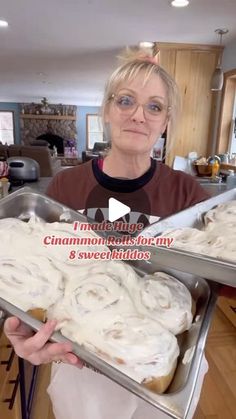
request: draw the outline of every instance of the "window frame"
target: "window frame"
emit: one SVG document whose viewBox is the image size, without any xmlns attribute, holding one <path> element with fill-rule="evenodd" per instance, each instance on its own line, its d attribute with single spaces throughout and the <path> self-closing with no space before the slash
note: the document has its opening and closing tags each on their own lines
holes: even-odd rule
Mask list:
<svg viewBox="0 0 236 419">
<path fill-rule="evenodd" d="M 104 139 L 104 131 L 103 129 L 101 117 L 99 114 L 100 113 L 90 113 L 86 114 L 86 149 L 90 151 L 94 150 L 93 149 L 93 145 L 91 148 L 90 144 L 89 135 L 91 133 L 101 133 L 102 135 L 102 139 L 98 142 L 105 142 Z M 89 118 L 91 117 L 95 117 L 100 118 L 100 123 L 98 120 L 98 127 L 101 122 L 101 125 L 102 129 L 99 131 L 90 131 L 89 128 Z M 95 142 L 97 142 L 96 140 Z"/>
<path fill-rule="evenodd" d="M 10 110 L 6 109 L 7 110 L 1 109 L 0 110 L 0 114 L 3 113 L 10 113 L 12 114 L 13 130 L 12 129 L 13 133 L 13 143 L 10 144 L 16 144 L 15 139 L 16 139 L 15 124 L 15 114 L 14 110 Z M 1 127 L 0 130 L 1 132 Z M 5 145 L 4 143 L 3 145 Z M 10 145 L 9 143 L 8 145 Z"/>
</svg>

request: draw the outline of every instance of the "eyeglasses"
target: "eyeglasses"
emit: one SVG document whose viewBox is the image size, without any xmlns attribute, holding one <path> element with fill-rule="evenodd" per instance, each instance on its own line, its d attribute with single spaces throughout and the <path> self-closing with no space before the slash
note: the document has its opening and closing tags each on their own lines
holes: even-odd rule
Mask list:
<svg viewBox="0 0 236 419">
<path fill-rule="evenodd" d="M 112 94 L 111 99 L 113 99 L 114 103 L 121 113 L 128 116 L 136 112 L 139 106 L 143 106 L 144 117 L 145 115 L 146 120 L 154 121 L 159 119 L 166 111 L 170 111 L 171 107 L 164 104 L 154 99 L 144 104 L 139 104 L 136 99 L 136 98 L 130 95 L 122 94 Z"/>
</svg>

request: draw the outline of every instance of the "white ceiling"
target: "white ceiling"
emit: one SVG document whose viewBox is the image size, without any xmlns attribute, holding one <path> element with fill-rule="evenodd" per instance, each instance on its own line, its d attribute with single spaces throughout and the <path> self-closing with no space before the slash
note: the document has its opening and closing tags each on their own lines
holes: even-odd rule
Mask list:
<svg viewBox="0 0 236 419">
<path fill-rule="evenodd" d="M 0 0 L 0 19 L 5 18 L 9 23 L 8 29 L 0 29 L 0 102 L 39 102 L 44 95 L 53 103 L 59 103 L 83 105 L 98 105 L 101 100 L 105 80 L 116 64 L 116 57 L 120 50 L 127 45 L 136 45 L 142 40 L 212 44 L 217 44 L 220 40 L 214 32 L 216 28 L 229 28 L 229 33 L 222 38 L 225 45 L 236 38 L 236 0 L 191 0 L 188 7 L 181 9 L 171 8 L 169 0 Z"/>
</svg>

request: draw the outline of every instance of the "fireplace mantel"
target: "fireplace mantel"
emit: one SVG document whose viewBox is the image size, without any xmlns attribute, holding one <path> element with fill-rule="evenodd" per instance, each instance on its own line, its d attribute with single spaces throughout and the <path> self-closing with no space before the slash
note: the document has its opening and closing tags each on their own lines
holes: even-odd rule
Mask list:
<svg viewBox="0 0 236 419">
<path fill-rule="evenodd" d="M 47 115 L 29 114 L 21 114 L 20 117 L 24 119 L 39 119 L 56 120 L 68 120 L 75 121 L 76 119 L 76 117 L 75 116 L 57 115 Z"/>
</svg>

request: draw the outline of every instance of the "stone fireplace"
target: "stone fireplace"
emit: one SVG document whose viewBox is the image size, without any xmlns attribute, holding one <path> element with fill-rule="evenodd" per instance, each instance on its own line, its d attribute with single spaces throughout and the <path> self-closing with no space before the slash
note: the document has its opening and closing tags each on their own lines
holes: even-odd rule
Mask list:
<svg viewBox="0 0 236 419">
<path fill-rule="evenodd" d="M 76 148 L 77 133 L 76 124 L 76 106 L 68 105 L 51 105 L 44 110 L 40 104 L 28 103 L 23 103 L 19 105 L 21 109 L 20 118 L 20 125 L 21 143 L 25 145 L 31 145 L 29 144 L 41 135 L 46 133 L 49 131 L 58 136 L 62 137 L 64 140 L 64 146 L 66 146 L 67 142 L 74 143 Z"/>
</svg>

